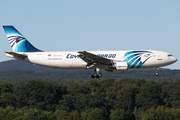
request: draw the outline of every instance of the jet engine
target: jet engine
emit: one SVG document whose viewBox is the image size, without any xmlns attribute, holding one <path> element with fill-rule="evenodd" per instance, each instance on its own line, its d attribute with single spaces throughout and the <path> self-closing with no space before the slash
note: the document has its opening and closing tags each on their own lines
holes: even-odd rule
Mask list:
<svg viewBox="0 0 180 120">
<path fill-rule="evenodd" d="M 128 63 L 126 62 L 116 62 L 116 63 L 109 66 L 107 66 L 111 69 L 122 71 L 127 71 L 128 69 Z"/>
</svg>

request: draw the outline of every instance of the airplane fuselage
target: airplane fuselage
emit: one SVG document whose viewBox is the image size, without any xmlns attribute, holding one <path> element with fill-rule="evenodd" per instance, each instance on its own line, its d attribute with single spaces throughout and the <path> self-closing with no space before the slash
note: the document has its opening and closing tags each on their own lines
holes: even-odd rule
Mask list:
<svg viewBox="0 0 180 120">
<path fill-rule="evenodd" d="M 173 63 L 177 61 L 177 59 L 170 54 L 165 52 L 151 50 L 137 51 L 133 50 L 128 50 L 130 51 L 87 51 L 89 52 L 96 55 L 106 58 L 118 61 L 128 62 L 128 69 L 143 68 L 153 68 L 165 66 Z M 70 51 L 66 52 L 33 52 L 23 53 L 21 54 L 26 54 L 28 57 L 24 59 L 24 61 L 38 65 L 54 68 L 63 69 L 94 69 L 95 66 L 91 67 L 92 68 L 87 68 L 87 62 L 83 61 L 78 55 L 79 55 L 79 53 L 75 51 Z M 108 65 L 102 65 L 104 64 L 100 65 L 100 69 L 109 69 Z M 128 54 L 132 52 L 132 51 L 135 53 L 133 54 Z M 10 55 L 6 55 L 9 56 L 10 58 Z"/>
<path fill-rule="evenodd" d="M 12 26 L 3 26 L 4 30 L 6 34 L 10 45 L 13 51 L 14 52 L 6 52 L 6 56 L 34 64 L 43 66 L 48 67 L 62 69 L 95 69 L 94 74 L 91 75 L 92 78 L 99 78 L 103 75 L 99 72 L 101 68 L 107 71 L 115 73 L 124 73 L 122 72 L 129 70 L 127 69 L 146 68 L 156 68 L 156 72 L 155 75 L 158 75 L 157 68 L 160 67 L 164 66 L 169 65 L 177 61 L 177 59 L 170 54 L 165 52 L 150 50 L 137 50 L 115 51 L 77 51 L 55 52 L 45 52 L 35 47 L 18 31 Z"/>
</svg>

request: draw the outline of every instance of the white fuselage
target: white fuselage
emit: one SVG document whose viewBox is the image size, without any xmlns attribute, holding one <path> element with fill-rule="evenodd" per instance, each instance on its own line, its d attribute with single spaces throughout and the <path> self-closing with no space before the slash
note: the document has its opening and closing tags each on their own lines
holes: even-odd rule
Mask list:
<svg viewBox="0 0 180 120">
<path fill-rule="evenodd" d="M 128 69 L 133 68 L 153 68 L 165 66 L 173 63 L 177 61 L 177 59 L 170 54 L 165 52 L 150 50 L 145 50 L 148 52 L 143 53 L 140 51 L 134 51 L 138 53 L 136 55 L 135 53 L 131 54 L 131 52 L 133 50 L 128 51 L 87 51 L 89 52 L 96 55 L 109 59 L 114 60 L 126 62 L 128 63 Z M 87 67 L 87 62 L 83 61 L 79 56 L 78 58 L 79 53 L 78 52 L 73 52 L 71 51 L 67 52 L 34 52 L 22 53 L 25 54 L 28 56 L 26 59 L 22 60 L 30 63 L 48 67 L 62 69 L 93 69 L 96 67 L 95 66 L 88 68 Z M 101 64 L 99 68 L 109 70 L 108 65 L 105 65 Z M 9 57 L 13 57 L 14 56 L 6 55 Z"/>
</svg>

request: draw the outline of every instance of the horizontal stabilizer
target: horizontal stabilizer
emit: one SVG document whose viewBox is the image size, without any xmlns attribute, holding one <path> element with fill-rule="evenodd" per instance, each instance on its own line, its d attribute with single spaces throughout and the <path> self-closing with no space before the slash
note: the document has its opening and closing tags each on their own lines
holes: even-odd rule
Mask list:
<svg viewBox="0 0 180 120">
<path fill-rule="evenodd" d="M 6 51 L 4 52 L 15 57 L 22 58 L 20 59 L 24 59 L 28 56 L 27 55 L 23 54 L 21 54 L 13 52 L 6 52 Z"/>
</svg>

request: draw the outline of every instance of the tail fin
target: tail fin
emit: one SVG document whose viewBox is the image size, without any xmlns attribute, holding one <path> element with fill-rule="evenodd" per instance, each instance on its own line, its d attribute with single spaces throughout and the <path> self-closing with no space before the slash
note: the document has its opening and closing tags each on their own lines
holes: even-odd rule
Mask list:
<svg viewBox="0 0 180 120">
<path fill-rule="evenodd" d="M 23 35 L 19 32 L 12 26 L 3 26 L 5 32 L 9 41 L 10 45 L 13 50 L 13 52 L 42 52 L 42 51 L 36 48 L 24 37 L 23 36 Z"/>
</svg>

